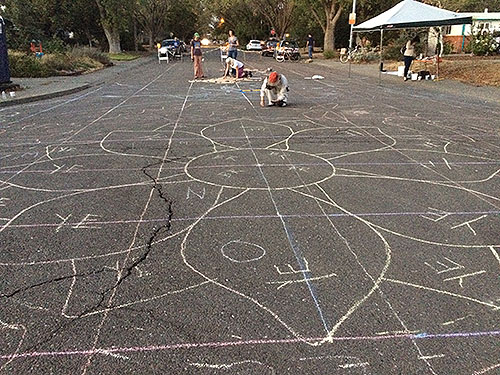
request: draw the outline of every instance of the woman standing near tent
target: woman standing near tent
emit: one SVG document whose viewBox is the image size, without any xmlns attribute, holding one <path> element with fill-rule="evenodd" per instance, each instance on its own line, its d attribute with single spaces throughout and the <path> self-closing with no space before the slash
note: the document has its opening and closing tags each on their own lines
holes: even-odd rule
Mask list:
<svg viewBox="0 0 500 375">
<path fill-rule="evenodd" d="M 404 73 L 404 80 L 407 81 L 408 79 L 408 73 L 412 63 L 416 56 L 416 52 L 415 50 L 416 44 L 420 42 L 420 39 L 418 35 L 412 39 L 407 42 L 404 53 L 404 62 L 405 66 Z"/>
</svg>

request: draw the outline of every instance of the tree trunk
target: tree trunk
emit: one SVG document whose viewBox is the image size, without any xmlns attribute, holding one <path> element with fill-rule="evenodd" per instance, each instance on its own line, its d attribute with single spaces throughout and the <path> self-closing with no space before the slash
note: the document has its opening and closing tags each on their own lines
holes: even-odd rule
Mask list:
<svg viewBox="0 0 500 375">
<path fill-rule="evenodd" d="M 134 48 L 135 52 L 138 52 L 138 43 L 137 26 L 137 22 L 135 18 L 134 17 L 133 25 L 134 43 Z"/>
<path fill-rule="evenodd" d="M 335 24 L 334 24 L 329 20 L 327 20 L 325 29 L 324 40 L 324 51 L 331 50 L 329 51 L 334 51 L 335 49 Z"/>
<path fill-rule="evenodd" d="M 99 0 L 95 0 L 98 7 L 102 26 L 109 45 L 109 53 L 122 53 L 120 42 L 120 38 L 119 31 L 115 26 L 109 25 L 106 21 L 106 11 L 105 9 Z"/>
<path fill-rule="evenodd" d="M 342 7 L 338 4 L 337 0 L 323 0 L 322 5 L 326 21 L 322 20 L 321 18 L 314 8 L 314 4 L 311 4 L 310 8 L 313 15 L 316 20 L 321 27 L 324 32 L 324 51 L 335 51 L 335 29 L 337 22 L 340 17 L 342 11 Z"/>
<path fill-rule="evenodd" d="M 113 53 L 113 54 L 122 52 L 120 42 L 120 35 L 118 30 L 112 29 L 107 28 L 109 27 L 104 27 L 105 34 L 108 41 L 109 47 L 109 53 Z"/>
<path fill-rule="evenodd" d="M 151 30 L 149 30 L 149 49 L 152 51 L 154 48 L 154 38 L 153 31 Z"/>
</svg>

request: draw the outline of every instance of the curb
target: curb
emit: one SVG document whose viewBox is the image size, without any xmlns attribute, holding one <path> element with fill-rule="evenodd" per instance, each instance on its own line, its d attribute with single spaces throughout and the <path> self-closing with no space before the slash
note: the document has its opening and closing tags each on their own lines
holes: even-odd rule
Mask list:
<svg viewBox="0 0 500 375">
<path fill-rule="evenodd" d="M 0 102 L 0 108 L 4 107 L 8 107 L 22 104 L 45 100 L 59 97 L 83 91 L 92 87 L 93 86 L 89 84 L 84 84 L 86 85 L 79 86 L 71 89 L 53 92 L 51 93 L 28 97 L 16 99 L 8 100 L 9 101 Z"/>
</svg>

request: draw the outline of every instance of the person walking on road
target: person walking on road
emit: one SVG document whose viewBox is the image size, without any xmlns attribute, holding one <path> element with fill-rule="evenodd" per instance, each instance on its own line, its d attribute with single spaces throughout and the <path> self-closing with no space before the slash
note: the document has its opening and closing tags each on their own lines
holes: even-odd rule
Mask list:
<svg viewBox="0 0 500 375">
<path fill-rule="evenodd" d="M 235 36 L 233 30 L 229 30 L 228 47 L 228 57 L 230 57 L 234 59 L 238 59 L 237 58 L 239 43 L 238 38 Z"/>
<path fill-rule="evenodd" d="M 416 49 L 415 51 L 416 44 L 420 42 L 420 38 L 417 34 L 417 36 L 407 42 L 404 53 L 404 62 L 405 66 L 404 73 L 404 80 L 407 81 L 408 79 L 408 74 L 412 63 L 416 56 Z"/>
<path fill-rule="evenodd" d="M 200 79 L 205 77 L 203 72 L 202 63 L 202 45 L 200 40 L 200 36 L 198 33 L 194 33 L 194 38 L 191 43 L 191 58 L 194 64 L 194 79 Z"/>
<path fill-rule="evenodd" d="M 315 41 L 311 34 L 308 34 L 308 38 L 306 46 L 308 49 L 308 53 L 309 59 L 311 59 L 312 61 L 313 55 L 314 45 Z"/>
<path fill-rule="evenodd" d="M 287 106 L 289 89 L 287 80 L 285 76 L 276 72 L 271 72 L 268 77 L 266 77 L 261 88 L 260 95 L 260 104 L 263 108 L 265 105 L 265 98 L 267 95 L 268 101 L 268 106 L 276 106 L 283 107 Z"/>
</svg>

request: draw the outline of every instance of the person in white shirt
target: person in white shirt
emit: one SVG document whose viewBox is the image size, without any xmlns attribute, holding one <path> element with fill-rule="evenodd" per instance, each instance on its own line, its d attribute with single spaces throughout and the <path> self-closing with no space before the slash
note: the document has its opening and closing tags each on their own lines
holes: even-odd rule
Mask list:
<svg viewBox="0 0 500 375">
<path fill-rule="evenodd" d="M 244 70 L 244 64 L 241 62 L 233 58 L 229 57 L 227 57 L 225 62 L 226 66 L 224 74 L 223 78 L 224 77 L 226 77 L 231 74 L 235 76 L 237 78 L 235 79 L 244 78 L 251 75 L 250 73 Z"/>
<path fill-rule="evenodd" d="M 260 95 L 260 105 L 265 107 L 265 98 L 267 95 L 268 102 L 268 106 L 276 106 L 283 107 L 287 106 L 289 89 L 288 85 L 288 81 L 284 75 L 276 72 L 271 72 L 265 79 L 261 88 Z"/>
<path fill-rule="evenodd" d="M 404 74 L 404 81 L 408 80 L 408 73 L 412 63 L 416 56 L 416 53 L 415 48 L 416 44 L 420 42 L 420 37 L 417 35 L 412 39 L 407 42 L 404 53 L 404 61 L 405 65 Z"/>
</svg>

